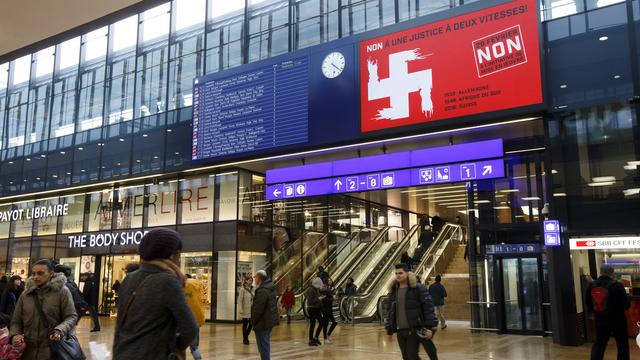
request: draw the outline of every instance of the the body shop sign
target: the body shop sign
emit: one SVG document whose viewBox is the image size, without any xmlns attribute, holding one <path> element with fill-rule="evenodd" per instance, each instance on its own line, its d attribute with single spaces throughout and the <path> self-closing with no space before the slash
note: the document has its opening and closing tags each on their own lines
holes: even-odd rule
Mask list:
<svg viewBox="0 0 640 360">
<path fill-rule="evenodd" d="M 542 92 L 540 66 L 538 20 L 535 0 L 515 0 L 508 3 L 361 42 L 360 46 L 361 132 L 371 131 L 542 103 Z"/>
<path fill-rule="evenodd" d="M 94 233 L 71 235 L 68 236 L 69 248 L 103 247 L 116 246 L 126 246 L 139 245 L 142 238 L 148 231 L 138 230 L 128 230 L 126 231 L 112 232 Z"/>
</svg>

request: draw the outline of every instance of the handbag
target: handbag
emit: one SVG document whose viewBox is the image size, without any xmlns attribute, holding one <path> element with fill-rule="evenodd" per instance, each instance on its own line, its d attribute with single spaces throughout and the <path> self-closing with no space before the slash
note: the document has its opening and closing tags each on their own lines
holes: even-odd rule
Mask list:
<svg viewBox="0 0 640 360">
<path fill-rule="evenodd" d="M 75 335 L 69 333 L 62 336 L 60 341 L 56 342 L 49 340 L 49 346 L 54 357 L 59 360 L 84 360 L 86 359 L 79 342 Z M 34 300 L 39 314 L 42 321 L 50 334 L 53 330 L 43 310 L 42 305 L 36 293 L 33 293 Z"/>
</svg>

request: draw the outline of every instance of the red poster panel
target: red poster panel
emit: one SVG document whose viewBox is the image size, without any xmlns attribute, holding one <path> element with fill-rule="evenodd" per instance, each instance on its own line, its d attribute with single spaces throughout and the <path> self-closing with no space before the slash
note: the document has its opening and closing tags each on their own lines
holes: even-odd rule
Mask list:
<svg viewBox="0 0 640 360">
<path fill-rule="evenodd" d="M 535 0 L 515 0 L 508 3 L 361 42 L 360 48 L 361 131 L 365 132 L 439 120 L 542 103 L 542 92 L 539 49 L 538 18 Z"/>
</svg>

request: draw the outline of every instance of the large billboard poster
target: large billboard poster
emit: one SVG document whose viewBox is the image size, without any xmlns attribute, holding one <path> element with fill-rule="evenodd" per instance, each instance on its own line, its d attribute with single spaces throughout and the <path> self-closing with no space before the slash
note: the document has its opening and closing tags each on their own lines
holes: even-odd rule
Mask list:
<svg viewBox="0 0 640 360">
<path fill-rule="evenodd" d="M 535 0 L 515 0 L 507 3 L 429 24 L 363 41 L 360 46 L 361 131 L 366 132 L 542 103 L 542 92 L 537 8 Z"/>
</svg>

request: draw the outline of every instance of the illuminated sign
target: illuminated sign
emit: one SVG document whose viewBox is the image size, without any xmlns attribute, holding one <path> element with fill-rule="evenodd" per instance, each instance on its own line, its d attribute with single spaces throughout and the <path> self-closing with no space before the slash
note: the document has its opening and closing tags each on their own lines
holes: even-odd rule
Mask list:
<svg viewBox="0 0 640 360">
<path fill-rule="evenodd" d="M 15 209 L 3 211 L 0 212 L 0 222 L 16 221 L 25 219 L 27 220 L 68 215 L 69 208 L 69 204 L 57 204 L 59 205 L 54 205 L 21 209 Z"/>
<path fill-rule="evenodd" d="M 538 20 L 536 2 L 532 0 L 516 0 L 507 3 L 429 24 L 363 41 L 360 45 L 361 132 L 365 132 L 507 109 L 543 103 L 540 66 Z"/>
<path fill-rule="evenodd" d="M 632 236 L 628 237 L 608 237 L 586 238 L 570 238 L 570 250 L 579 250 L 598 249 L 602 250 L 621 249 L 640 249 L 640 237 L 636 236 Z"/>
<path fill-rule="evenodd" d="M 69 247 L 70 248 L 101 247 L 118 246 L 124 246 L 139 245 L 142 238 L 148 231 L 138 230 L 129 230 L 127 231 L 113 232 L 95 233 L 72 235 L 68 235 Z"/>
<path fill-rule="evenodd" d="M 267 170 L 266 177 L 267 186 L 266 193 L 267 200 L 274 200 L 343 193 L 426 185 L 499 178 L 505 176 L 503 143 L 501 139 L 485 141 L 373 156 L 319 163 L 293 167 Z"/>
<path fill-rule="evenodd" d="M 543 231 L 545 246 L 560 246 L 561 244 L 560 229 L 560 225 L 558 220 L 545 220 L 543 223 Z"/>
</svg>

